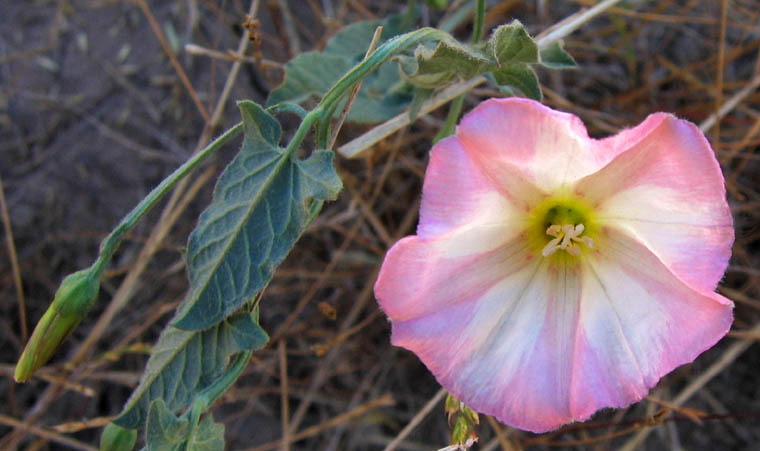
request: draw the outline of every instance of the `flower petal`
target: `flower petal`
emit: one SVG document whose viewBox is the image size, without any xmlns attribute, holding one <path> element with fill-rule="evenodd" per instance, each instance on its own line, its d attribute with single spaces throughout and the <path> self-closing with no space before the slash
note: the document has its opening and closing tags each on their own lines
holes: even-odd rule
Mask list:
<svg viewBox="0 0 760 451">
<path fill-rule="evenodd" d="M 522 214 L 485 176 L 465 151 L 456 137 L 452 136 L 437 143 L 432 150 L 424 182 L 418 233 L 420 237 L 430 237 L 447 232 L 464 224 L 518 223 L 509 219 L 515 215 Z"/>
<path fill-rule="evenodd" d="M 622 233 L 606 230 L 605 249 L 592 255 L 581 265 L 558 265 L 547 259 L 530 260 L 487 288 L 453 302 L 442 303 L 408 319 L 393 318 L 392 342 L 416 353 L 446 389 L 475 410 L 494 416 L 506 424 L 535 432 L 545 432 L 569 422 L 588 419 L 595 411 L 605 407 L 621 407 L 641 399 L 660 378 L 678 366 L 691 361 L 725 335 L 732 321 L 732 303 L 718 294 L 697 292 L 674 276 L 660 260 L 645 247 Z M 480 278 L 480 269 L 460 268 L 457 284 L 463 279 Z M 448 293 L 449 282 L 440 281 L 439 293 Z"/>
<path fill-rule="evenodd" d="M 615 226 L 627 229 L 646 244 L 676 275 L 694 287 L 703 291 L 713 291 L 726 269 L 734 236 L 731 215 L 725 196 L 725 190 L 720 168 L 706 139 L 693 124 L 662 113 L 651 116 L 639 126 L 625 132 L 622 138 L 598 141 L 597 145 L 611 154 L 619 154 L 602 170 L 579 181 L 575 191 L 598 206 L 600 220 Z"/>
<path fill-rule="evenodd" d="M 690 362 L 724 336 L 732 323 L 732 302 L 718 294 L 698 292 L 675 277 L 657 257 L 635 239 L 615 230 L 607 230 L 604 249 L 588 260 L 584 268 L 583 289 L 578 333 L 576 337 L 575 356 L 571 393 L 571 410 L 573 417 L 579 420 L 585 419 L 601 407 L 622 407 L 641 399 L 660 378 L 680 365 Z"/>
<path fill-rule="evenodd" d="M 392 341 L 394 345 L 402 346 L 416 353 L 447 390 L 477 411 L 494 416 L 506 424 L 536 432 L 551 430 L 572 420 L 569 400 L 574 340 L 580 297 L 580 277 L 570 267 L 552 268 L 545 259 L 538 259 L 513 273 L 478 297 L 454 304 L 426 316 L 409 321 L 393 321 Z"/>
<path fill-rule="evenodd" d="M 513 173 L 518 170 L 522 178 L 547 193 L 554 192 L 558 188 L 593 172 L 605 164 L 609 156 L 595 154 L 594 140 L 590 139 L 582 122 L 576 116 L 550 109 L 535 101 L 517 98 L 487 100 L 463 117 L 457 131 L 457 136 L 465 148 L 486 174 L 498 185 L 512 184 Z"/>
<path fill-rule="evenodd" d="M 387 253 L 374 288 L 375 294 L 381 306 L 392 321 L 403 321 L 419 317 L 438 310 L 450 304 L 480 296 L 507 275 L 520 269 L 531 256 L 526 251 L 527 246 L 524 240 L 509 231 L 510 225 L 490 224 L 476 227 L 457 229 L 439 238 L 426 240 L 417 236 L 406 237 L 395 244 Z"/>
</svg>

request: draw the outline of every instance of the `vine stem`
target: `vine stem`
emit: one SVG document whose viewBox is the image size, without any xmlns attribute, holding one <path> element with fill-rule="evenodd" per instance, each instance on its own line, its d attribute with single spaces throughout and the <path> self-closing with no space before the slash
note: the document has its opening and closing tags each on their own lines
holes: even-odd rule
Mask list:
<svg viewBox="0 0 760 451">
<path fill-rule="evenodd" d="M 133 208 L 101 243 L 100 250 L 97 260 L 93 264 L 91 269 L 96 275 L 100 276 L 109 262 L 125 236 L 147 212 L 179 182 L 216 151 L 229 141 L 238 135 L 243 129 L 243 123 L 241 122 L 229 129 L 184 163 L 167 177 Z"/>
<path fill-rule="evenodd" d="M 485 11 L 486 9 L 485 0 L 476 0 L 476 9 L 473 32 L 472 41 L 475 43 L 479 42 L 482 38 L 484 24 L 485 18 Z"/>
<path fill-rule="evenodd" d="M 365 59 L 347 73 L 327 91 L 316 108 L 311 112 L 320 112 L 320 117 L 317 124 L 316 137 L 316 148 L 328 149 L 330 135 L 329 131 L 331 119 L 340 102 L 353 86 L 375 70 L 397 52 L 426 39 L 443 39 L 449 35 L 437 29 L 426 27 L 392 38 L 380 46 Z"/>
</svg>

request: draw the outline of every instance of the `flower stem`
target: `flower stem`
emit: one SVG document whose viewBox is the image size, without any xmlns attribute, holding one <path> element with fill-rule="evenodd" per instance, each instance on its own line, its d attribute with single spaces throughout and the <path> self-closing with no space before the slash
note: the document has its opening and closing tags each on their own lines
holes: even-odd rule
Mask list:
<svg viewBox="0 0 760 451">
<path fill-rule="evenodd" d="M 317 124 L 316 137 L 316 149 L 328 149 L 330 135 L 329 131 L 331 119 L 341 100 L 350 91 L 353 86 L 375 70 L 397 52 L 426 39 L 441 39 L 447 36 L 446 32 L 427 27 L 392 38 L 380 46 L 364 60 L 355 66 L 328 90 L 312 113 L 317 112 L 321 115 Z"/>
<path fill-rule="evenodd" d="M 181 180 L 194 170 L 203 161 L 242 131 L 243 127 L 242 121 L 231 128 L 189 159 L 166 178 L 145 197 L 140 202 L 130 213 L 126 215 L 111 233 L 102 241 L 98 257 L 91 267 L 98 276 L 102 273 L 125 236 L 147 212 Z"/>
<path fill-rule="evenodd" d="M 482 38 L 485 16 L 486 5 L 485 4 L 485 0 L 476 0 L 476 8 L 472 40 L 473 44 L 479 42 Z"/>
</svg>

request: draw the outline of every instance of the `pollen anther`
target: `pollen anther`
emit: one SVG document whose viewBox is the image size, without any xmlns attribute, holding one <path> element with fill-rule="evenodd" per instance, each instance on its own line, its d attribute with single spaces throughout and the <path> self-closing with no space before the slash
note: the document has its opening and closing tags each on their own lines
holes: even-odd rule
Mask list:
<svg viewBox="0 0 760 451">
<path fill-rule="evenodd" d="M 555 224 L 547 227 L 546 234 L 555 237 L 547 243 L 542 251 L 542 255 L 546 257 L 560 249 L 565 251 L 574 256 L 581 256 L 581 249 L 578 243 L 583 243 L 589 248 L 594 248 L 594 242 L 590 237 L 584 236 L 580 236 L 586 228 L 583 224 L 572 225 L 568 224 L 564 225 L 559 225 Z"/>
</svg>

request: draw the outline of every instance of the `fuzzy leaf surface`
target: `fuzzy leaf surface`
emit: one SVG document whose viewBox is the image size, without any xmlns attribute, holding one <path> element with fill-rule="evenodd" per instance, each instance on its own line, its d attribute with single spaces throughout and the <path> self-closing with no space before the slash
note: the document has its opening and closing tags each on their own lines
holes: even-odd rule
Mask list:
<svg viewBox="0 0 760 451">
<path fill-rule="evenodd" d="M 200 216 L 198 224 L 190 236 L 187 251 L 187 263 L 190 281 L 189 293 L 181 305 L 173 326 L 187 330 L 200 330 L 214 326 L 255 296 L 271 278 L 276 267 L 286 256 L 314 215 L 313 207 L 320 201 L 334 199 L 343 186 L 333 166 L 333 152 L 325 150 L 317 150 L 305 161 L 279 147 L 280 126 L 276 119 L 255 103 L 243 100 L 239 105 L 244 120 L 245 136 L 240 152 L 224 171 L 217 182 L 212 203 Z"/>
<path fill-rule="evenodd" d="M 427 44 L 420 44 L 416 49 L 413 57 L 402 56 L 397 58 L 400 63 L 400 68 L 404 78 L 417 88 L 428 89 L 440 88 L 459 80 L 465 80 L 489 71 L 496 67 L 495 61 L 482 52 L 465 44 L 460 43 L 452 38 L 441 40 L 433 49 Z"/>
<path fill-rule="evenodd" d="M 526 64 L 512 64 L 501 68 L 497 71 L 493 71 L 493 76 L 499 85 L 504 85 L 517 88 L 528 97 L 541 102 L 542 95 L 538 79 L 533 69 Z"/>
<path fill-rule="evenodd" d="M 197 393 L 205 389 L 219 377 L 227 365 L 232 354 L 246 350 L 256 350 L 261 348 L 268 342 L 268 336 L 256 321 L 253 314 L 241 312 L 232 315 L 224 321 L 208 329 L 201 331 L 186 331 L 169 326 L 163 331 L 154 348 L 138 386 L 133 392 L 119 417 L 113 423 L 125 428 L 132 429 L 142 428 L 154 400 L 160 400 L 170 412 L 186 407 Z"/>
<path fill-rule="evenodd" d="M 382 21 L 377 20 L 357 22 L 343 28 L 330 39 L 322 52 L 308 52 L 300 54 L 285 65 L 285 76 L 283 84 L 271 93 L 267 101 L 268 106 L 285 102 L 292 103 L 300 103 L 312 98 L 321 97 L 342 76 L 363 59 L 377 26 L 382 25 L 383 29 L 379 44 L 395 36 L 407 32 L 410 24 L 404 23 L 405 16 L 393 15 Z M 400 113 L 409 103 L 412 97 L 411 92 L 401 82 L 397 68 L 387 64 L 365 78 L 347 119 L 352 122 L 371 124 L 381 122 Z"/>
<path fill-rule="evenodd" d="M 539 60 L 539 54 L 538 47 L 534 40 L 529 36 L 522 25 L 519 21 L 513 21 L 512 23 L 498 27 L 492 34 L 487 46 L 492 56 L 499 65 L 507 65 L 517 63 L 537 63 Z"/>
<path fill-rule="evenodd" d="M 147 420 L 146 433 L 146 447 L 147 451 L 179 451 L 184 443 L 189 429 L 189 423 L 187 419 L 181 419 L 176 417 L 161 399 L 157 399 L 150 404 Z"/>
<path fill-rule="evenodd" d="M 557 41 L 540 50 L 541 65 L 550 69 L 570 69 L 577 68 L 577 63 L 573 57 L 568 53 L 564 49 L 562 41 Z"/>
</svg>

